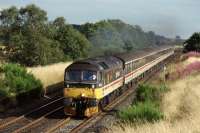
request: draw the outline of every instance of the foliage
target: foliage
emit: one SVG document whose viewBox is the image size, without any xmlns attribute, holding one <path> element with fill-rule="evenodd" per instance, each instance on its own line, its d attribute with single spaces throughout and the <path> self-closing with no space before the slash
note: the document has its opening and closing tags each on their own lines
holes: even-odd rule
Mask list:
<svg viewBox="0 0 200 133">
<path fill-rule="evenodd" d="M 144 32 L 141 27 L 137 25 L 133 26 L 125 23 L 120 20 L 105 20 L 94 23 L 88 23 L 81 25 L 73 25 L 67 24 L 63 17 L 59 17 L 52 21 L 48 21 L 47 13 L 45 11 L 33 4 L 22 7 L 18 9 L 14 6 L 4 10 L 0 11 L 0 41 L 7 46 L 7 52 L 10 60 L 27 66 L 44 65 L 58 62 L 68 60 L 75 60 L 83 58 L 90 56 L 107 55 L 124 52 L 131 51 L 148 47 L 155 47 L 166 44 L 170 44 L 173 42 L 165 37 L 156 35 L 153 31 L 148 32 Z"/>
<path fill-rule="evenodd" d="M 92 49 L 90 53 L 90 55 L 100 55 L 103 53 L 107 55 L 108 53 L 113 54 L 113 52 L 116 53 L 122 52 L 131 51 L 148 47 L 155 47 L 161 45 L 170 44 L 172 40 L 165 38 L 166 37 L 156 35 L 153 31 L 148 32 L 144 32 L 140 26 L 133 26 L 125 23 L 120 20 L 104 20 L 94 23 L 88 23 L 81 25 L 75 25 L 73 26 L 86 36 L 88 40 L 92 43 Z"/>
<path fill-rule="evenodd" d="M 158 88 L 152 86 L 146 85 L 139 85 L 139 87 L 137 89 L 136 95 L 136 99 L 131 106 L 120 111 L 119 111 L 118 115 L 121 120 L 131 122 L 141 122 L 148 121 L 152 122 L 163 118 L 164 116 L 162 112 L 160 110 L 160 103 L 162 94 L 168 90 L 166 86 L 164 85 L 163 85 Z"/>
<path fill-rule="evenodd" d="M 199 53 L 200 49 L 200 33 L 197 32 L 193 34 L 189 39 L 185 41 L 185 45 L 186 44 L 184 48 L 184 51 L 188 52 L 189 51 L 198 51 Z"/>
<path fill-rule="evenodd" d="M 148 102 L 141 103 L 139 102 L 134 105 L 131 106 L 119 112 L 118 116 L 121 117 L 119 118 L 126 122 L 143 122 L 148 121 L 153 122 L 157 120 L 161 119 L 165 116 L 163 114 L 153 102 L 148 101 Z"/>
<path fill-rule="evenodd" d="M 53 22 L 49 22 L 47 17 L 47 13 L 43 10 L 36 6 L 32 4 L 33 5 L 28 5 L 19 9 L 13 6 L 7 9 L 2 10 L 0 13 L 0 37 L 9 49 L 9 56 L 10 60 L 27 66 L 42 65 L 59 62 L 65 60 L 81 58 L 87 56 L 87 51 L 90 44 L 85 37 L 68 24 L 66 24 L 65 19 L 61 17 L 56 18 Z"/>
<path fill-rule="evenodd" d="M 16 64 L 5 64 L 0 67 L 1 72 L 0 73 L 0 96 L 3 97 L 14 97 L 24 93 L 29 93 L 27 92 L 33 91 L 37 92 L 37 95 L 41 95 L 40 94 L 42 90 L 42 85 L 40 81 L 40 80 L 35 79 L 35 78 L 32 74 L 28 73 L 27 72 L 25 68 L 20 66 Z"/>
<path fill-rule="evenodd" d="M 167 87 L 165 86 L 164 85 L 159 87 L 159 88 L 147 85 L 139 85 L 139 87 L 137 89 L 136 93 L 136 97 L 137 101 L 141 101 L 139 102 L 146 101 L 157 101 L 161 100 L 162 93 L 166 91 L 167 91 Z"/>
<path fill-rule="evenodd" d="M 90 45 L 88 41 L 84 36 L 74 29 L 69 25 L 64 25 L 60 27 L 57 27 L 57 33 L 55 37 L 55 38 L 60 44 L 60 46 L 64 53 L 66 54 L 73 59 L 76 59 L 82 57 L 86 57 L 87 55 L 88 49 Z M 56 24 L 55 20 L 54 23 Z"/>
</svg>

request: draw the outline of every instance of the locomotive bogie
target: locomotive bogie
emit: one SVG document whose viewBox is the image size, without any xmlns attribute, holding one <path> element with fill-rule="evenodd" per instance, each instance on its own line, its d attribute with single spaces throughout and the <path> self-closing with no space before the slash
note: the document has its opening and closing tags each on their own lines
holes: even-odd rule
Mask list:
<svg viewBox="0 0 200 133">
<path fill-rule="evenodd" d="M 66 115 L 75 116 L 84 116 L 89 117 L 96 113 L 98 113 L 99 109 L 99 100 L 95 99 L 86 98 L 82 97 L 78 98 L 66 98 L 64 101 L 64 111 Z"/>
</svg>

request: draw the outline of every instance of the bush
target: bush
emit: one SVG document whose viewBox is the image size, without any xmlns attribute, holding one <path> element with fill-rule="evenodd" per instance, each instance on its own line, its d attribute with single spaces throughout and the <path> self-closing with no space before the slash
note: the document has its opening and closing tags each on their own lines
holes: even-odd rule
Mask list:
<svg viewBox="0 0 200 133">
<path fill-rule="evenodd" d="M 141 103 L 141 102 L 136 103 L 136 105 L 130 106 L 130 107 L 123 110 L 118 113 L 119 118 L 124 121 L 129 122 L 143 122 L 148 121 L 153 122 L 163 118 L 164 115 L 163 114 L 159 109 L 156 104 L 155 104 L 152 102 L 148 101 L 148 102 Z"/>
<path fill-rule="evenodd" d="M 158 87 L 155 87 L 147 85 L 139 85 L 138 89 L 137 87 L 136 96 L 136 100 L 139 101 L 159 101 L 161 99 L 162 93 L 168 90 L 168 89 L 165 85 L 161 85 L 158 89 Z"/>
<path fill-rule="evenodd" d="M 151 122 L 156 121 L 163 118 L 164 116 L 162 112 L 160 110 L 160 104 L 162 93 L 168 90 L 166 86 L 165 85 L 161 85 L 159 88 L 147 85 L 139 85 L 139 87 L 137 89 L 136 95 L 136 99 L 133 104 L 128 108 L 121 110 L 118 114 L 119 118 L 124 121 L 131 122 L 140 122 L 149 121 Z"/>
<path fill-rule="evenodd" d="M 15 97 L 19 98 L 21 94 L 22 95 L 27 95 L 27 97 L 35 96 L 39 97 L 42 91 L 42 84 L 40 80 L 35 79 L 35 78 L 32 74 L 28 73 L 27 72 L 25 68 L 20 66 L 21 65 L 13 64 L 8 63 L 10 64 L 5 64 L 0 67 L 1 71 L 0 86 L 0 95 L 3 97 L 12 98 L 10 97 Z"/>
</svg>

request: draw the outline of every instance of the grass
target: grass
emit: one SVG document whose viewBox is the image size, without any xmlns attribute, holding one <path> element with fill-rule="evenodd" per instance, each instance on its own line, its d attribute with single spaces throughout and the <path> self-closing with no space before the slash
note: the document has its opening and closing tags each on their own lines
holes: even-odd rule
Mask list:
<svg viewBox="0 0 200 133">
<path fill-rule="evenodd" d="M 49 86 L 63 81 L 64 79 L 64 72 L 65 68 L 71 64 L 71 62 L 64 62 L 62 63 L 58 63 L 50 65 L 45 66 L 41 66 L 33 67 L 28 68 L 28 72 L 32 73 L 37 79 L 40 79 L 44 87 L 45 88 Z"/>
<path fill-rule="evenodd" d="M 159 121 L 153 123 L 149 122 L 146 122 L 138 124 L 136 123 L 133 127 L 131 124 L 127 123 L 120 123 L 120 127 L 118 124 L 113 126 L 110 132 L 121 133 L 121 132 L 128 133 L 133 133 L 131 132 L 138 133 L 196 133 L 200 132 L 200 78 L 200 74 L 198 71 L 194 73 L 191 73 L 183 78 L 173 78 L 168 81 L 166 81 L 167 86 L 170 90 L 165 93 L 164 92 L 160 103 L 160 107 L 164 115 L 164 119 L 162 119 Z M 199 61 L 199 58 L 198 58 L 191 56 L 190 57 L 183 60 L 177 64 L 173 64 L 169 66 L 168 66 L 167 70 L 171 74 L 175 74 L 177 68 L 184 68 L 190 64 Z M 150 83 L 159 84 L 163 82 L 163 80 L 160 80 L 162 73 L 161 74 L 155 75 L 153 81 L 152 79 Z"/>
<path fill-rule="evenodd" d="M 125 109 L 120 111 L 118 115 L 120 119 L 124 121 L 125 122 L 143 122 L 148 121 L 153 122 L 159 120 L 163 118 L 163 114 L 159 109 L 157 105 L 158 104 L 154 104 L 156 103 L 149 101 L 145 101 L 147 102 L 139 102 L 134 105 L 131 106 Z"/>
<path fill-rule="evenodd" d="M 145 121 L 153 122 L 161 119 L 165 117 L 164 116 L 160 109 L 160 103 L 161 97 L 163 94 L 167 89 L 167 87 L 163 86 L 159 87 L 155 87 L 148 85 L 139 85 L 139 86 L 137 89 L 136 96 L 136 100 L 131 106 L 120 111 L 119 110 L 118 116 L 122 121 L 132 123 L 139 122 L 147 122 Z"/>
<path fill-rule="evenodd" d="M 113 126 L 111 132 L 120 133 L 122 132 L 127 133 L 133 133 L 131 132 L 138 133 L 198 133 L 200 130 L 200 88 L 200 74 L 196 75 L 191 75 L 183 79 L 179 79 L 169 84 L 170 91 L 167 91 L 164 95 L 161 102 L 161 106 L 160 106 L 164 114 L 164 119 L 154 123 L 146 122 L 142 124 L 137 124 L 134 126 L 131 125 L 126 123 L 121 123 L 121 127 L 117 126 Z"/>
</svg>

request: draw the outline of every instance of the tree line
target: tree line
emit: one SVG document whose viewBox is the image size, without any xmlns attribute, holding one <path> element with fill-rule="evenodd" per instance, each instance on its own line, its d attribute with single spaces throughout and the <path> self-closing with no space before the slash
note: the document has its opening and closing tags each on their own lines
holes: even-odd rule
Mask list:
<svg viewBox="0 0 200 133">
<path fill-rule="evenodd" d="M 119 53 L 123 52 L 127 52 L 136 50 L 148 47 L 157 47 L 162 45 L 171 44 L 175 44 L 172 40 L 167 38 L 163 36 L 157 35 L 152 31 L 146 32 L 138 25 L 131 25 L 127 24 L 120 20 L 115 19 L 117 20 L 104 20 L 94 23 L 88 23 L 81 25 L 74 25 L 74 29 L 75 28 L 85 35 L 87 39 L 91 42 L 92 46 L 92 50 L 90 54 L 90 56 L 102 55 L 100 54 L 104 53 L 105 55 L 109 54 L 116 53 L 116 50 Z"/>
<path fill-rule="evenodd" d="M 189 36 L 189 40 L 188 38 L 184 43 L 184 50 L 185 52 L 192 51 L 200 52 L 200 32 L 197 32 L 193 33 L 193 34 L 190 38 Z"/>
<path fill-rule="evenodd" d="M 66 23 L 65 19 L 63 17 L 59 17 L 52 21 L 48 21 L 47 14 L 45 11 L 34 5 L 29 5 L 19 9 L 13 6 L 7 9 L 2 10 L 0 16 L 0 33 L 1 37 L 0 37 L 3 42 L 7 47 L 7 51 L 9 51 L 9 57 L 8 57 L 11 61 L 26 65 L 27 66 L 39 65 L 43 65 L 72 59 L 76 59 L 80 57 L 84 57 L 87 56 L 87 50 L 90 45 L 89 41 L 81 34 L 70 25 Z"/>
<path fill-rule="evenodd" d="M 166 38 L 162 36 L 157 35 L 152 31 L 148 32 L 144 32 L 140 26 L 134 26 L 127 24 L 120 20 L 105 20 L 94 23 L 88 23 L 81 25 L 72 25 L 67 23 L 63 17 L 59 17 L 53 20 L 54 21 L 49 21 L 47 15 L 46 11 L 45 11 L 33 4 L 24 7 L 18 8 L 14 6 L 4 10 L 0 11 L 0 43 L 5 44 L 9 61 L 19 63 L 26 66 L 44 65 L 63 61 L 74 60 L 93 56 L 113 54 L 116 53 L 133 51 L 139 49 L 147 47 L 155 47 L 166 44 L 170 44 L 172 43 L 171 39 Z"/>
</svg>

